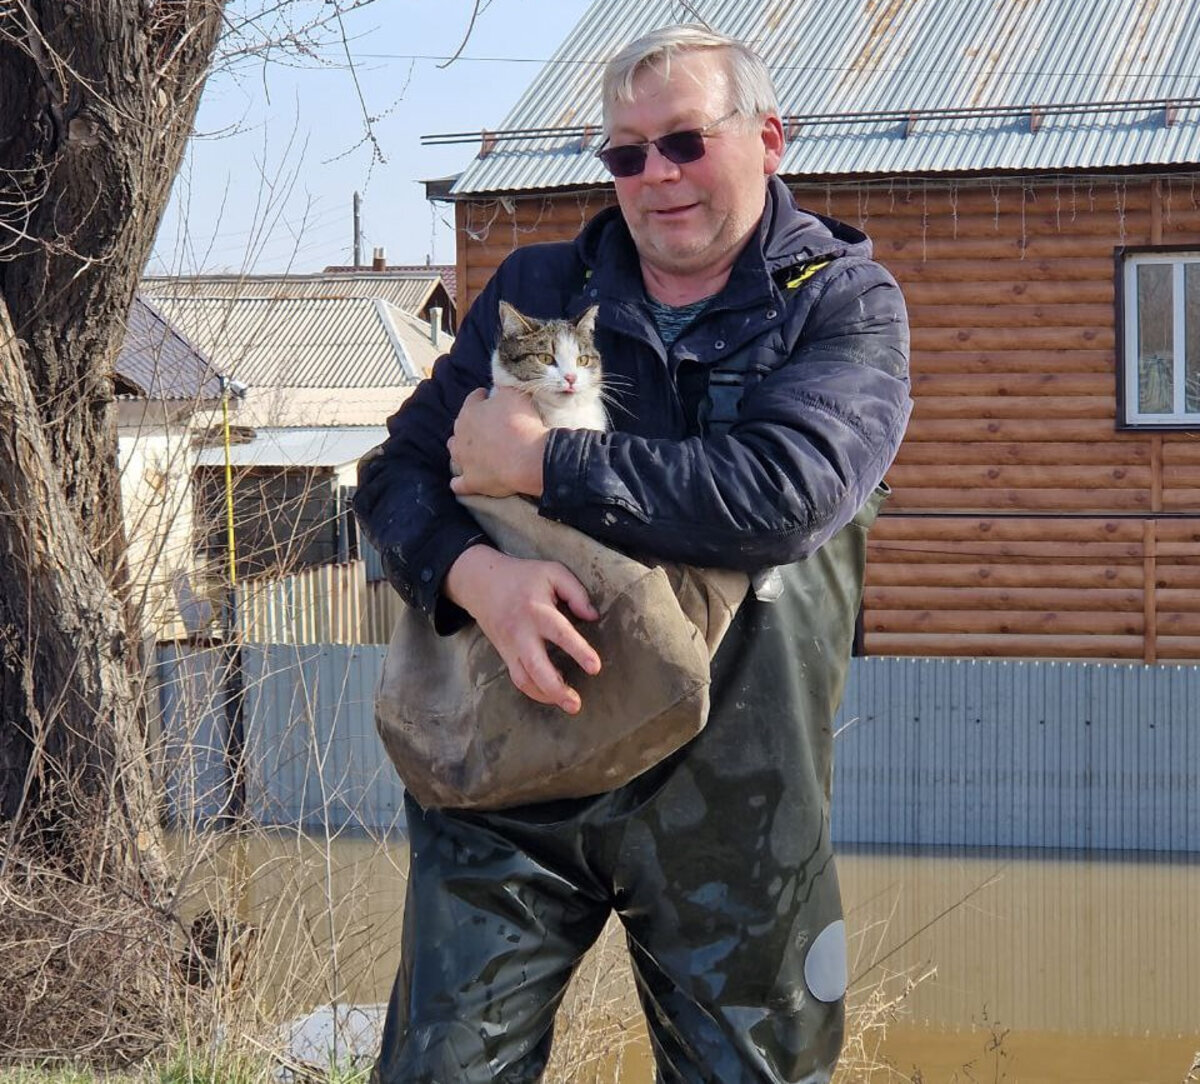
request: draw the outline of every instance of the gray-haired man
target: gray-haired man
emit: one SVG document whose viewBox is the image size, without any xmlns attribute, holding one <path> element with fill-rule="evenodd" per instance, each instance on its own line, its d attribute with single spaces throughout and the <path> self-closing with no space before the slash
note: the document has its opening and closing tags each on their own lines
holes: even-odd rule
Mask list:
<svg viewBox="0 0 1200 1084">
<path fill-rule="evenodd" d="M 844 934 L 829 832 L 832 720 L 840 700 L 861 592 L 866 533 L 909 414 L 907 321 L 899 292 L 859 231 L 799 210 L 775 174 L 784 153 L 783 132 L 767 69 L 745 46 L 697 27 L 672 27 L 631 43 L 605 70 L 603 160 L 613 175 L 619 207 L 599 215 L 575 241 L 514 251 L 475 303 L 448 358 L 393 419 L 383 452 L 364 464 L 355 506 L 400 592 L 446 632 L 473 618 L 505 659 L 514 682 L 534 699 L 577 712 L 579 701 L 546 652 L 554 642 L 591 673 L 603 663 L 559 607 L 590 617 L 587 595 L 565 567 L 511 558 L 495 550 L 455 500 L 455 493 L 526 494 L 547 515 L 635 553 L 754 572 L 778 565 L 777 590 L 744 602 L 713 663 L 712 707 L 707 728 L 693 742 L 622 789 L 594 797 L 481 814 L 407 808 L 412 849 L 403 953 L 376 1075 L 381 1084 L 536 1081 L 546 1065 L 555 1010 L 574 968 L 614 911 L 623 921 L 661 1082 L 828 1081 L 841 1046 L 846 975 Z M 501 298 L 538 317 L 573 315 L 598 302 L 597 340 L 613 386 L 623 390 L 611 434 L 546 428 L 520 394 L 484 396 Z M 447 441 L 462 472 L 451 486 Z"/>
</svg>

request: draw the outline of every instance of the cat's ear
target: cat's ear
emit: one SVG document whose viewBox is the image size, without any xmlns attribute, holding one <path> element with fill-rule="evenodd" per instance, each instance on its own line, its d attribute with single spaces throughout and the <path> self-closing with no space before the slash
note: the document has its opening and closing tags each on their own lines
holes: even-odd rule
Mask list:
<svg viewBox="0 0 1200 1084">
<path fill-rule="evenodd" d="M 594 334 L 595 324 L 599 310 L 599 305 L 591 305 L 576 319 L 575 324 L 577 329 L 589 335 Z"/>
<path fill-rule="evenodd" d="M 501 300 L 499 304 L 499 310 L 501 327 L 503 335 L 517 335 L 527 333 L 533 330 L 533 326 L 527 318 L 508 302 Z"/>
</svg>

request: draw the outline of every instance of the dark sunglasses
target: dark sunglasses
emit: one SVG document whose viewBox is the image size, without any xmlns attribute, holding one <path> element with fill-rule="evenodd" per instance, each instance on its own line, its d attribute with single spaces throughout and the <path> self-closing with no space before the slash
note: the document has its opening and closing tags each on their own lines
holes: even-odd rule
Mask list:
<svg viewBox="0 0 1200 1084">
<path fill-rule="evenodd" d="M 650 146 L 653 145 L 664 158 L 676 165 L 684 165 L 702 158 L 706 152 L 705 138 L 708 132 L 738 114 L 736 109 L 702 127 L 669 133 L 653 140 L 643 142 L 601 147 L 595 154 L 614 177 L 627 178 L 641 174 L 645 167 Z"/>
</svg>

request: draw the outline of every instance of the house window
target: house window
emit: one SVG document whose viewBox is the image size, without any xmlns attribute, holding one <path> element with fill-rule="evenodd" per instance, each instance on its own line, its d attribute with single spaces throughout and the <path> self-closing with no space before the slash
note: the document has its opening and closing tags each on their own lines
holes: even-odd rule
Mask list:
<svg viewBox="0 0 1200 1084">
<path fill-rule="evenodd" d="M 1182 251 L 1157 250 L 1125 254 L 1122 261 L 1123 281 L 1122 371 L 1121 419 L 1125 427 L 1148 428 L 1200 428 L 1200 250 Z"/>
</svg>

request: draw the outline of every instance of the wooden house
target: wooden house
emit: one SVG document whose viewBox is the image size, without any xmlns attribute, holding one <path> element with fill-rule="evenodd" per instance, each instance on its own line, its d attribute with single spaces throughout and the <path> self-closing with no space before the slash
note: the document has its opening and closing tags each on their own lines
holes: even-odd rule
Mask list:
<svg viewBox="0 0 1200 1084">
<path fill-rule="evenodd" d="M 911 313 L 914 416 L 889 480 L 895 493 L 871 536 L 863 623 L 866 654 L 1159 661 L 1200 661 L 1200 97 L 1200 0 L 1032 0 L 982 5 L 966 0 L 807 4 L 695 0 L 694 15 L 754 46 L 773 69 L 790 144 L 781 171 L 803 206 L 864 228 L 904 290 Z M 463 312 L 514 245 L 571 237 L 614 197 L 594 151 L 599 143 L 599 63 L 639 34 L 676 19 L 678 5 L 662 0 L 611 3 L 598 0 L 503 122 L 475 139 L 476 156 L 452 185 L 438 192 L 456 205 L 458 305 Z"/>
</svg>

